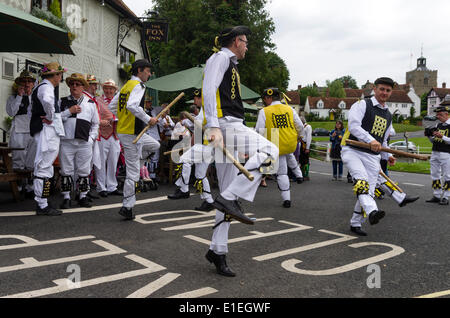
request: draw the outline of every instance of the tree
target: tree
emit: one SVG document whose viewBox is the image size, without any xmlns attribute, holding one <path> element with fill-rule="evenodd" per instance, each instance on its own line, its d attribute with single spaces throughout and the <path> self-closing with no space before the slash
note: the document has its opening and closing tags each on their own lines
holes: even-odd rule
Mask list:
<svg viewBox="0 0 450 318">
<path fill-rule="evenodd" d="M 305 105 L 308 96 L 313 97 L 319 97 L 320 95 L 320 93 L 317 87 L 317 86 L 312 85 L 308 85 L 305 87 L 301 88 L 299 92 L 300 96 L 300 101 L 301 105 Z"/>
<path fill-rule="evenodd" d="M 348 75 L 347 76 L 343 76 L 337 79 L 338 80 L 342 82 L 344 88 L 357 89 L 359 88 L 356 81 L 352 76 Z"/>
<path fill-rule="evenodd" d="M 343 84 L 342 83 L 339 79 L 337 79 L 332 82 L 331 83 L 328 79 L 326 82 L 327 88 L 327 96 L 330 97 L 345 98 L 346 96 Z"/>
<path fill-rule="evenodd" d="M 239 68 L 241 82 L 256 92 L 261 92 L 269 86 L 277 86 L 283 90 L 287 89 L 289 77 L 289 73 L 283 60 L 273 51 L 275 47 L 271 36 L 275 30 L 274 22 L 265 8 L 267 0 L 240 1 L 236 0 L 155 0 L 152 10 L 157 12 L 160 16 L 169 19 L 169 35 L 168 43 L 149 43 L 150 54 L 155 65 L 155 72 L 158 77 L 205 63 L 207 59 L 211 56 L 215 38 L 224 28 L 239 25 L 247 25 L 253 33 L 249 37 L 248 52 L 245 59 L 240 61 Z"/>
<path fill-rule="evenodd" d="M 428 93 L 424 93 L 423 95 L 422 93 L 421 100 L 421 111 L 427 111 L 428 109 L 428 101 L 427 97 Z"/>
</svg>

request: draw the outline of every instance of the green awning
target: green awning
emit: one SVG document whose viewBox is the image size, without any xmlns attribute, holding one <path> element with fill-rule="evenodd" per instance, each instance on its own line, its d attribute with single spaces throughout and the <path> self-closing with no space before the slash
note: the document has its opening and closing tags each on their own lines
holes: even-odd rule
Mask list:
<svg viewBox="0 0 450 318">
<path fill-rule="evenodd" d="M 0 46 L 0 52 L 18 52 L 41 53 L 70 54 L 74 55 L 69 43 L 68 32 L 52 24 L 35 17 L 25 12 L 0 3 L 0 36 L 2 43 Z"/>
<path fill-rule="evenodd" d="M 181 71 L 152 80 L 149 80 L 146 84 L 147 87 L 160 91 L 183 91 L 188 89 L 195 88 L 200 89 L 202 86 L 202 82 L 204 65 L 200 65 L 195 67 Z M 260 98 L 260 95 L 252 90 L 241 83 L 241 87 L 242 97 L 243 100 L 254 99 Z"/>
</svg>

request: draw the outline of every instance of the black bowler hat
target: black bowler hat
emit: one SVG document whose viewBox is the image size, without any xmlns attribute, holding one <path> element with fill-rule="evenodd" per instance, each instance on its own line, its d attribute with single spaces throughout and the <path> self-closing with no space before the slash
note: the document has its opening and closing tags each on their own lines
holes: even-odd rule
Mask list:
<svg viewBox="0 0 450 318">
<path fill-rule="evenodd" d="M 151 69 L 152 65 L 151 62 L 145 59 L 140 59 L 132 63 L 132 70 L 134 70 L 140 68 L 150 67 Z"/>
<path fill-rule="evenodd" d="M 394 81 L 390 78 L 386 77 L 380 77 L 382 78 L 378 78 L 375 82 L 375 85 L 379 85 L 381 84 L 391 86 L 393 89 L 394 85 Z"/>
<path fill-rule="evenodd" d="M 435 113 L 444 112 L 448 112 L 450 111 L 450 107 L 448 106 L 441 106 L 437 107 L 434 111 Z"/>
<path fill-rule="evenodd" d="M 266 89 L 265 89 L 262 95 L 263 98 L 267 96 L 272 97 L 280 97 L 280 93 L 278 88 L 268 88 Z"/>
<path fill-rule="evenodd" d="M 251 30 L 246 26 L 236 26 L 232 28 L 227 28 L 223 30 L 220 34 L 218 38 L 220 45 L 222 45 L 231 39 L 232 39 L 240 35 L 251 35 Z"/>
</svg>

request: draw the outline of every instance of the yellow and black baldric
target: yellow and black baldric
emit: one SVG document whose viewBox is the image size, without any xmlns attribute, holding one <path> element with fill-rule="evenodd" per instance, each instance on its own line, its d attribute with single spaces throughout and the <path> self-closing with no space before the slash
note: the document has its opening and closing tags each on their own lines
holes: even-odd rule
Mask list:
<svg viewBox="0 0 450 318">
<path fill-rule="evenodd" d="M 450 153 L 450 144 L 445 143 L 442 138 L 439 138 L 435 137 L 433 143 L 432 151 L 443 152 Z M 436 128 L 443 136 L 448 137 L 450 136 L 450 126 L 445 123 L 439 123 Z"/>
<path fill-rule="evenodd" d="M 117 111 L 118 115 L 117 132 L 120 134 L 126 134 L 137 135 L 144 129 L 146 125 L 143 121 L 136 117 L 130 112 L 126 108 L 130 95 L 134 88 L 138 85 L 144 85 L 137 80 L 129 80 L 123 87 L 120 92 Z M 145 98 L 145 89 L 140 103 L 140 107 L 144 108 Z"/>
<path fill-rule="evenodd" d="M 392 115 L 388 109 L 382 109 L 379 107 L 374 107 L 372 100 L 368 97 L 365 101 L 366 105 L 366 109 L 364 117 L 362 121 L 361 127 L 365 130 L 377 141 L 382 144 L 384 140 L 386 133 L 392 122 Z M 359 141 L 355 136 L 351 135 L 349 130 L 347 130 L 344 136 L 342 141 L 342 145 L 346 145 L 345 141 L 348 139 L 352 140 Z M 365 148 L 361 148 L 354 146 L 349 146 L 361 151 L 377 155 L 380 154 Z"/>
<path fill-rule="evenodd" d="M 216 98 L 218 118 L 221 118 L 226 116 L 230 116 L 243 119 L 245 118 L 244 112 L 244 108 L 241 97 L 241 93 L 240 78 L 236 64 L 234 64 L 230 59 L 230 64 L 216 93 Z"/>
</svg>

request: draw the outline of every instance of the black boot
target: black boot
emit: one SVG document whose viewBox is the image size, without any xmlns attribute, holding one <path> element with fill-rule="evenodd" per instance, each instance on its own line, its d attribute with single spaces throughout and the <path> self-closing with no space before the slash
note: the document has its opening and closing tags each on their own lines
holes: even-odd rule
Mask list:
<svg viewBox="0 0 450 318">
<path fill-rule="evenodd" d="M 374 211 L 369 214 L 369 221 L 371 225 L 374 225 L 380 222 L 378 221 L 383 218 L 385 216 L 385 212 L 383 211 Z"/>
<path fill-rule="evenodd" d="M 124 207 L 122 207 L 118 213 L 126 219 L 124 220 L 132 220 L 136 217 L 133 214 L 132 209 L 128 209 Z"/>
<path fill-rule="evenodd" d="M 298 184 L 302 184 L 304 180 L 304 178 L 303 177 L 300 177 L 296 178 L 297 185 Z"/>
<path fill-rule="evenodd" d="M 291 201 L 289 200 L 285 200 L 283 203 L 283 207 L 286 208 L 290 208 L 291 206 Z"/>
<path fill-rule="evenodd" d="M 180 188 L 177 188 L 177 189 L 174 194 L 170 195 L 168 195 L 168 198 L 174 200 L 182 199 L 186 199 L 190 197 L 190 195 L 189 191 L 185 193 L 186 192 L 182 192 Z"/>
<path fill-rule="evenodd" d="M 208 203 L 207 201 L 203 201 L 200 207 L 195 207 L 195 210 L 199 211 L 203 211 L 208 212 L 214 209 L 214 207 L 212 203 Z"/>
<path fill-rule="evenodd" d="M 107 191 L 103 191 L 99 192 L 100 197 L 101 197 L 105 198 L 109 196 L 108 195 Z"/>
<path fill-rule="evenodd" d="M 440 203 L 440 199 L 434 196 L 433 197 L 433 198 L 429 200 L 425 201 L 428 203 Z"/>
<path fill-rule="evenodd" d="M 241 208 L 238 202 L 224 199 L 220 194 L 216 199 L 213 204 L 214 207 L 218 210 L 243 223 L 253 225 L 254 221 L 248 217 L 243 213 Z"/>
<path fill-rule="evenodd" d="M 78 201 L 80 207 L 83 207 L 90 208 L 93 206 L 90 203 L 89 199 L 86 197 L 82 198 Z"/>
<path fill-rule="evenodd" d="M 71 200 L 69 199 L 64 199 L 63 203 L 60 206 L 61 209 L 67 209 L 71 208 Z"/>
<path fill-rule="evenodd" d="M 449 200 L 445 198 L 443 198 L 439 203 L 439 205 L 449 205 Z"/>
<path fill-rule="evenodd" d="M 207 254 L 205 256 L 208 261 L 216 266 L 217 273 L 221 275 L 229 277 L 233 277 L 237 275 L 228 267 L 228 266 L 226 262 L 226 255 L 219 255 L 212 251 L 213 250 L 208 250 Z"/>
<path fill-rule="evenodd" d="M 420 198 L 418 197 L 412 197 L 406 196 L 403 201 L 398 205 L 401 207 L 407 206 L 406 205 L 406 204 L 414 202 Z"/>
<path fill-rule="evenodd" d="M 37 205 L 36 211 L 36 215 L 43 216 L 58 216 L 62 214 L 62 211 L 58 210 L 53 208 L 48 205 L 47 207 L 42 209 L 38 206 Z"/>
<path fill-rule="evenodd" d="M 350 231 L 351 229 L 351 232 L 355 233 L 360 236 L 367 236 L 367 233 L 361 230 L 361 227 L 355 227 L 351 226 Z"/>
</svg>

